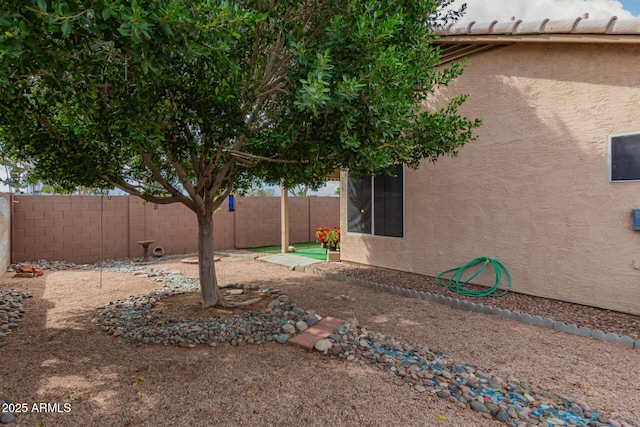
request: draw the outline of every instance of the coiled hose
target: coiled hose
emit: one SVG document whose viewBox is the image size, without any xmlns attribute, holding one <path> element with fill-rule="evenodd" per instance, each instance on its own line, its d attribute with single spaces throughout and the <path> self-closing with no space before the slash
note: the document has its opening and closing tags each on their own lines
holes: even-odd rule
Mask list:
<svg viewBox="0 0 640 427">
<path fill-rule="evenodd" d="M 441 285 L 445 286 L 454 292 L 464 296 L 473 297 L 485 297 L 490 296 L 497 297 L 505 295 L 508 291 L 512 283 L 512 279 L 510 274 L 506 267 L 498 260 L 486 257 L 479 257 L 467 263 L 462 266 L 444 271 L 436 276 L 436 282 Z M 479 290 L 470 289 L 466 288 L 470 281 L 480 274 L 489 263 L 493 266 L 496 278 L 495 284 L 491 287 Z M 461 280 L 467 269 L 478 265 L 483 264 L 473 275 L 464 281 Z M 508 279 L 507 287 L 499 292 L 499 285 L 502 279 L 503 271 Z M 455 272 L 451 278 L 446 283 L 440 279 L 445 274 Z"/>
</svg>

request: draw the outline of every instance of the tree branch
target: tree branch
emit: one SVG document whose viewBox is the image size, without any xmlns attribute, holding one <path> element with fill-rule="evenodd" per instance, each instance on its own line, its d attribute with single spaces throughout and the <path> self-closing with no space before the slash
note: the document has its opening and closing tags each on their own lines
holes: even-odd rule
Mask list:
<svg viewBox="0 0 640 427">
<path fill-rule="evenodd" d="M 168 182 L 160 172 L 157 167 L 155 163 L 149 154 L 142 151 L 142 149 L 139 149 L 139 152 L 146 166 L 148 167 L 152 174 L 154 179 L 170 194 L 177 197 L 184 197 L 175 187 Z"/>
<path fill-rule="evenodd" d="M 235 150 L 227 150 L 227 153 L 237 158 L 251 161 L 252 160 L 260 160 L 272 163 L 289 164 L 303 164 L 310 162 L 307 160 L 292 160 L 278 159 L 271 157 L 267 157 L 256 155 L 251 154 Z"/>
<path fill-rule="evenodd" d="M 59 133 L 53 126 L 50 122 L 43 117 L 36 111 L 31 103 L 27 100 L 19 100 L 19 103 L 24 102 L 26 105 L 28 110 L 40 124 L 48 130 L 62 146 L 66 151 L 72 151 L 72 149 L 65 141 Z M 15 100 L 18 100 L 17 96 Z"/>
<path fill-rule="evenodd" d="M 191 198 L 198 208 L 204 209 L 204 203 L 202 199 L 197 194 L 193 186 L 189 180 L 187 175 L 181 163 L 175 161 L 172 155 L 171 150 L 167 149 L 167 157 L 177 174 L 180 181 L 187 192 Z"/>
<path fill-rule="evenodd" d="M 192 154 L 191 157 L 192 166 L 194 170 L 195 175 L 199 177 L 200 171 L 201 173 L 202 161 L 194 154 Z"/>
<path fill-rule="evenodd" d="M 242 89 L 241 94 L 242 99 L 244 99 L 248 90 L 251 79 L 250 77 L 253 73 L 253 69 L 259 51 L 261 38 L 262 34 L 262 21 L 257 24 L 253 51 L 248 65 L 247 79 Z"/>
<path fill-rule="evenodd" d="M 225 199 L 229 196 L 232 191 L 233 187 L 233 180 L 229 180 L 231 181 L 227 184 L 227 187 L 223 193 L 215 200 L 214 205 L 214 211 L 223 203 L 224 199 Z"/>
<path fill-rule="evenodd" d="M 232 169 L 235 163 L 235 159 L 233 158 L 227 161 L 216 175 L 215 179 L 207 190 L 209 196 L 213 199 L 214 195 L 227 177 L 228 179 L 228 175 Z"/>
<path fill-rule="evenodd" d="M 250 130 L 250 135 L 252 135 L 252 136 L 270 127 L 274 123 L 273 121 L 269 121 L 256 128 Z"/>
<path fill-rule="evenodd" d="M 242 158 L 236 158 L 237 162 L 239 165 L 247 167 L 252 168 L 256 166 L 256 162 Z"/>
<path fill-rule="evenodd" d="M 195 191 L 198 195 L 203 190 L 206 185 L 207 181 L 211 179 L 211 175 L 214 168 L 215 164 L 214 162 L 210 162 L 206 167 L 203 173 L 199 177 L 197 185 Z"/>
<path fill-rule="evenodd" d="M 155 196 L 141 192 L 134 186 L 123 181 L 115 181 L 106 175 L 102 175 L 99 177 L 112 185 L 131 195 L 139 197 L 149 202 L 159 204 L 169 204 L 178 202 L 182 203 L 196 213 L 196 207 L 192 200 L 186 197 L 180 198 L 173 196 L 167 197 Z"/>
<path fill-rule="evenodd" d="M 267 77 L 273 76 L 272 69 L 276 60 L 282 51 L 284 44 L 284 36 L 280 35 L 266 63 L 263 78 L 263 82 L 271 80 Z M 280 61 L 276 67 L 276 72 L 280 68 L 281 64 L 283 64 L 284 60 Z M 291 56 L 290 54 L 286 56 Z"/>
<path fill-rule="evenodd" d="M 270 89 L 266 90 L 256 97 L 256 99 L 260 98 L 264 98 L 268 97 L 268 96 L 278 92 L 286 94 L 289 92 L 283 88 L 285 88 L 284 84 L 281 84 L 281 82 L 284 78 L 284 76 L 280 76 L 277 80 L 276 86 Z M 272 82 L 270 85 L 273 84 Z"/>
</svg>

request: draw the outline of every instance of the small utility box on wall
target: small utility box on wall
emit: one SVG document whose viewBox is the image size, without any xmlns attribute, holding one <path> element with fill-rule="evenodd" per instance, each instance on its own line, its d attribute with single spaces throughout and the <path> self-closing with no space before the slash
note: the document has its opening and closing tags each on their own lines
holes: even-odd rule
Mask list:
<svg viewBox="0 0 640 427">
<path fill-rule="evenodd" d="M 632 209 L 633 225 L 633 229 L 635 230 L 639 230 L 640 232 L 640 209 Z"/>
</svg>

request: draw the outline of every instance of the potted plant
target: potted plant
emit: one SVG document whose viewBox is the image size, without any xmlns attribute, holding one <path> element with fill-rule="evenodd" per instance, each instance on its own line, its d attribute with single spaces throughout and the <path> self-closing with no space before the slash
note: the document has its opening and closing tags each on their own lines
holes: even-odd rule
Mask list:
<svg viewBox="0 0 640 427">
<path fill-rule="evenodd" d="M 324 248 L 326 247 L 325 235 L 330 229 L 326 227 L 317 227 L 315 231 L 316 236 L 317 240 L 321 243 L 321 247 Z"/>
<path fill-rule="evenodd" d="M 338 246 L 340 242 L 340 231 L 339 227 L 334 227 L 333 229 L 329 229 L 323 236 L 325 243 L 329 250 L 336 251 Z"/>
</svg>

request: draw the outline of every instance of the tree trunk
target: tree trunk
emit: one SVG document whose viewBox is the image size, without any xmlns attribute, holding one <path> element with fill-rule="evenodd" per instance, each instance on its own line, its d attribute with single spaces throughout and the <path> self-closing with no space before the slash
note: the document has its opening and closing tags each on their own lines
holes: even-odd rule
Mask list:
<svg viewBox="0 0 640 427">
<path fill-rule="evenodd" d="M 200 282 L 202 301 L 204 307 L 209 307 L 217 305 L 223 305 L 223 301 L 221 295 L 217 282 L 214 263 L 213 230 L 213 219 L 212 214 L 204 214 L 198 213 L 198 253 Z"/>
</svg>

